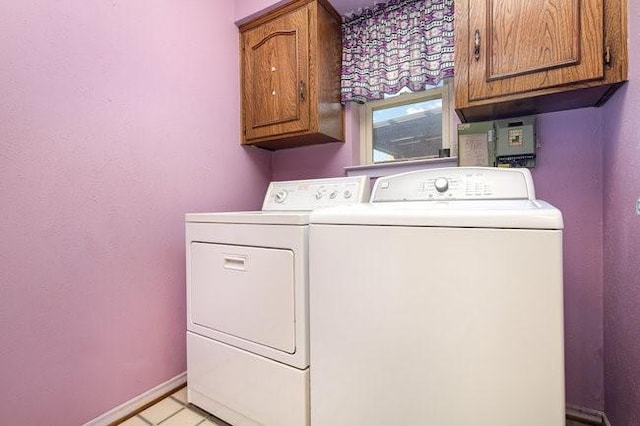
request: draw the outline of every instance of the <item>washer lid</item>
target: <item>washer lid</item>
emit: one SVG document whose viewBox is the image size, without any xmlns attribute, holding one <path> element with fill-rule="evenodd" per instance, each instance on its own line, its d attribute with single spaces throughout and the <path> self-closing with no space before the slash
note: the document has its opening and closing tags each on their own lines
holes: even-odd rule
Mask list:
<svg viewBox="0 0 640 426">
<path fill-rule="evenodd" d="M 187 213 L 185 216 L 185 222 L 216 223 L 258 224 L 291 225 L 308 225 L 310 218 L 311 211 L 248 211 L 244 212 L 226 212 L 204 213 Z"/>
<path fill-rule="evenodd" d="M 563 221 L 561 212 L 547 202 L 536 200 L 468 200 L 464 201 L 421 201 L 360 204 L 317 210 L 311 214 L 311 224 L 332 224 L 406 226 L 464 227 L 487 228 L 544 229 L 563 229 Z"/>
</svg>

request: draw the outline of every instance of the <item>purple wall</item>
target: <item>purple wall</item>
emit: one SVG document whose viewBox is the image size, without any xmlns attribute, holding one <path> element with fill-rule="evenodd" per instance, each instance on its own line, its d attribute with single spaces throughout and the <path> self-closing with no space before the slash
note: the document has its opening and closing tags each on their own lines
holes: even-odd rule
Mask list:
<svg viewBox="0 0 640 426">
<path fill-rule="evenodd" d="M 235 0 L 235 10 L 234 19 L 237 24 L 243 23 L 267 12 L 287 2 L 289 0 Z"/>
<path fill-rule="evenodd" d="M 343 176 L 345 175 L 344 167 L 355 163 L 353 159 L 353 140 L 359 140 L 359 127 L 356 108 L 351 105 L 347 105 L 345 111 L 345 143 L 331 143 L 284 150 L 274 151 L 272 155 L 272 180 L 281 180 L 307 179 Z"/>
<path fill-rule="evenodd" d="M 602 410 L 604 406 L 603 383 L 603 349 L 602 302 L 603 292 L 602 273 L 602 109 L 590 108 L 542 115 L 538 117 L 539 139 L 543 145 L 538 154 L 538 164 L 533 173 L 538 197 L 552 203 L 562 210 L 565 222 L 564 242 L 565 294 L 565 354 L 567 402 L 589 408 Z M 343 144 L 332 144 L 277 151 L 273 155 L 273 179 L 290 179 L 338 176 L 345 174 L 342 168 L 352 164 L 352 142 L 357 135 L 355 124 L 355 111 L 347 111 L 347 142 Z"/>
<path fill-rule="evenodd" d="M 594 409 L 604 409 L 606 386 L 606 408 L 616 426 L 640 424 L 640 308 L 640 270 L 639 220 L 634 211 L 635 200 L 640 194 L 640 152 L 636 139 L 639 133 L 640 99 L 633 90 L 634 78 L 640 76 L 640 54 L 633 41 L 640 41 L 640 31 L 635 23 L 640 23 L 640 12 L 630 7 L 630 83 L 624 87 L 601 109 L 586 109 L 548 114 L 539 117 L 539 133 L 544 146 L 539 152 L 539 164 L 533 172 L 539 197 L 555 204 L 563 211 L 565 219 L 565 325 L 567 402 Z M 347 143 L 316 146 L 274 152 L 272 161 L 273 178 L 279 180 L 344 175 L 343 167 L 353 163 L 352 142 L 358 138 L 353 112 L 347 112 Z M 368 5 L 369 0 L 333 0 L 333 4 L 342 11 Z M 266 0 L 238 0 L 253 12 L 275 2 Z M 603 354 L 606 341 L 606 358 Z"/>
<path fill-rule="evenodd" d="M 256 16 L 287 2 L 289 0 L 235 0 L 235 20 L 239 23 L 244 22 Z M 377 3 L 382 2 L 378 0 L 328 0 L 341 15 L 343 15 L 356 9 L 370 7 Z"/>
<path fill-rule="evenodd" d="M 603 305 L 602 226 L 602 109 L 589 108 L 541 115 L 538 118 L 538 133 L 542 147 L 538 152 L 538 163 L 533 173 L 537 197 L 553 204 L 562 211 L 565 225 L 564 234 L 565 355 L 566 397 L 568 403 L 598 410 L 604 409 L 603 379 Z"/>
<path fill-rule="evenodd" d="M 605 388 L 606 412 L 613 426 L 640 426 L 640 217 L 635 212 L 635 204 L 640 195 L 640 50 L 637 46 L 640 41 L 640 10 L 636 7 L 629 7 L 629 82 L 604 106 L 604 271 L 605 283 L 604 306 L 605 356 Z"/>
<path fill-rule="evenodd" d="M 185 371 L 185 293 L 183 215 L 189 211 L 245 209 L 258 208 L 271 173 L 269 152 L 239 147 L 238 35 L 232 3 L 206 0 L 115 1 L 45 0 L 1 1 L 0 6 L 0 233 L 0 378 L 0 425 L 73 425 L 87 421 Z"/>
</svg>

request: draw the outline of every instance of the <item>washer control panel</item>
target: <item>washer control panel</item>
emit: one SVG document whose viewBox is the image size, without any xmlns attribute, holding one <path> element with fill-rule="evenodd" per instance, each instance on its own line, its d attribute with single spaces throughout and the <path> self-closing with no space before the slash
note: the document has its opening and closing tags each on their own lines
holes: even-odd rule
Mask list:
<svg viewBox="0 0 640 426">
<path fill-rule="evenodd" d="M 535 199 L 535 193 L 531 174 L 529 169 L 469 167 L 454 167 L 450 168 L 428 169 L 388 176 L 379 178 L 372 192 L 371 202 L 415 201 L 462 200 L 485 199 Z"/>
<path fill-rule="evenodd" d="M 345 177 L 305 180 L 271 182 L 264 199 L 262 211 L 302 211 L 313 210 L 317 208 L 366 202 L 369 198 L 370 188 L 370 179 L 366 176 L 355 176 L 351 177 Z"/>
</svg>

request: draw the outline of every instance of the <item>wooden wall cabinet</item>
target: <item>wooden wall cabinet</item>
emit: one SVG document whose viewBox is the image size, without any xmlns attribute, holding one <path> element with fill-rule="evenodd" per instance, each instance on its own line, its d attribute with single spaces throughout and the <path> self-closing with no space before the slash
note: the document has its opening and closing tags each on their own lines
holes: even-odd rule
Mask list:
<svg viewBox="0 0 640 426">
<path fill-rule="evenodd" d="M 518 116 L 576 108 L 602 105 L 627 78 L 627 5 L 625 0 L 456 0 L 455 21 L 455 93 L 456 110 L 462 121 L 475 121 Z"/>
<path fill-rule="evenodd" d="M 240 43 L 242 95 L 242 144 L 252 145 L 271 150 L 344 140 L 343 108 L 340 102 L 340 85 L 342 49 L 341 18 L 328 2 L 317 0 L 295 0 L 261 17 L 240 26 Z"/>
</svg>

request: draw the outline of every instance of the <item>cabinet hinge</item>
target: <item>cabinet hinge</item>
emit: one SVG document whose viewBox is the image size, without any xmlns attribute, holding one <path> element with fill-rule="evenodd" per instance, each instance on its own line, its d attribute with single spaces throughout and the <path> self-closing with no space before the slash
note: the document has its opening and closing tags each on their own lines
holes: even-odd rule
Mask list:
<svg viewBox="0 0 640 426">
<path fill-rule="evenodd" d="M 609 69 L 612 65 L 612 63 L 611 50 L 609 46 L 606 46 L 604 52 L 604 65 L 608 67 Z"/>
</svg>

